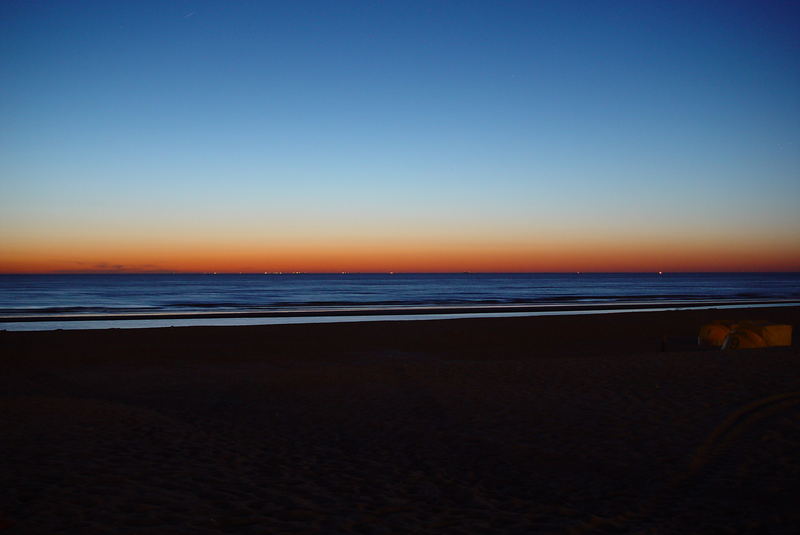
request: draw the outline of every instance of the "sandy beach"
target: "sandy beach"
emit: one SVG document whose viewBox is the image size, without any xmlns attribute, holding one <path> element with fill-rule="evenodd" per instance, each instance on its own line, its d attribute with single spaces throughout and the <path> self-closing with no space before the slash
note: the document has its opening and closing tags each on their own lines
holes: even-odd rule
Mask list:
<svg viewBox="0 0 800 535">
<path fill-rule="evenodd" d="M 10 534 L 427 533 L 791 533 L 800 522 L 800 351 L 797 342 L 800 307 L 629 313 L 574 316 L 337 324 L 0 333 L 0 532 Z M 701 324 L 713 319 L 765 319 L 795 326 L 793 347 L 732 351 L 698 350 L 692 342 Z"/>
</svg>

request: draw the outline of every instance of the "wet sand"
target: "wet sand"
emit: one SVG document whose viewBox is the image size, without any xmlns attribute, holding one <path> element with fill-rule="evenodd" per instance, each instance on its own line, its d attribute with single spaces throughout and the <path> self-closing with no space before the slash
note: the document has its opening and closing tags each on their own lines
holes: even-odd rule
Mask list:
<svg viewBox="0 0 800 535">
<path fill-rule="evenodd" d="M 800 353 L 796 339 L 793 347 L 729 352 L 696 350 L 691 342 L 701 324 L 711 319 L 769 319 L 800 326 L 800 307 L 750 310 L 655 312 L 578 316 L 339 324 L 0 333 L 0 431 L 0 532 L 5 533 L 622 533 L 793 533 L 800 520 L 795 498 L 800 492 Z"/>
</svg>

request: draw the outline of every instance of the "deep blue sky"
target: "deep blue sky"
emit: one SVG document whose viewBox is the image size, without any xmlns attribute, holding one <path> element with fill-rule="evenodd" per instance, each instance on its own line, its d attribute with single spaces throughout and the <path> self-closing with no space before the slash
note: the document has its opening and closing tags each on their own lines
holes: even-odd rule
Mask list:
<svg viewBox="0 0 800 535">
<path fill-rule="evenodd" d="M 484 256 L 490 243 L 528 257 L 551 242 L 573 243 L 575 248 L 616 244 L 633 248 L 652 237 L 675 247 L 684 242 L 725 243 L 724 254 L 735 254 L 734 234 L 745 249 L 768 242 L 775 266 L 800 266 L 800 3 L 794 2 L 65 2 L 4 1 L 0 6 L 0 59 L 3 92 L 0 108 L 0 243 L 20 266 L 57 240 L 79 242 L 87 259 L 113 261 L 108 242 L 139 244 L 152 238 L 211 249 L 229 241 L 270 249 L 335 240 L 353 248 L 375 242 L 458 244 Z M 51 263 L 77 261 L 65 254 L 47 257 Z M 170 262 L 168 255 L 152 253 L 151 262 Z"/>
</svg>

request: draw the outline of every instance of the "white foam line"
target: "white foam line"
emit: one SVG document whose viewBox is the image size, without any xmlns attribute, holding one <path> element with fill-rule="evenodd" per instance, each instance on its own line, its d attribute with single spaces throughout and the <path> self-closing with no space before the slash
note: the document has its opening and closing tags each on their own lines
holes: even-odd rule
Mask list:
<svg viewBox="0 0 800 535">
<path fill-rule="evenodd" d="M 642 312 L 661 312 L 666 311 L 779 307 L 800 306 L 800 302 L 782 302 L 766 304 L 722 304 L 703 306 L 670 306 L 655 308 L 628 308 L 604 310 L 600 309 L 564 311 L 555 310 L 519 312 L 487 312 L 436 314 L 415 314 L 347 316 L 262 317 L 149 319 L 132 319 L 77 321 L 7 322 L 0 323 L 0 330 L 17 331 L 86 330 L 211 326 L 238 326 L 367 322 L 388 321 L 450 320 L 455 319 L 585 315 Z"/>
</svg>

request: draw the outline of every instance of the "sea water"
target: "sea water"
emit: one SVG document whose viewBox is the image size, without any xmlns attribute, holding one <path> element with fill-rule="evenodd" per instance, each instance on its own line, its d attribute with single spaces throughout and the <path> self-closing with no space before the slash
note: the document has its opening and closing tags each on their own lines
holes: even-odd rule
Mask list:
<svg viewBox="0 0 800 535">
<path fill-rule="evenodd" d="M 282 318 L 319 312 L 322 317 L 345 309 L 351 314 L 384 310 L 388 313 L 410 309 L 430 313 L 449 308 L 489 307 L 498 313 L 513 313 L 522 306 L 556 306 L 650 304 L 753 302 L 800 300 L 800 273 L 636 273 L 482 274 L 463 273 L 459 274 L 94 274 L 0 275 L 0 329 L 20 328 L 20 318 L 58 320 L 87 318 L 122 321 L 129 317 L 157 319 L 166 315 L 200 318 L 211 315 L 229 315 L 229 322 L 244 324 L 250 321 L 234 320 L 235 315 L 282 312 Z"/>
</svg>

